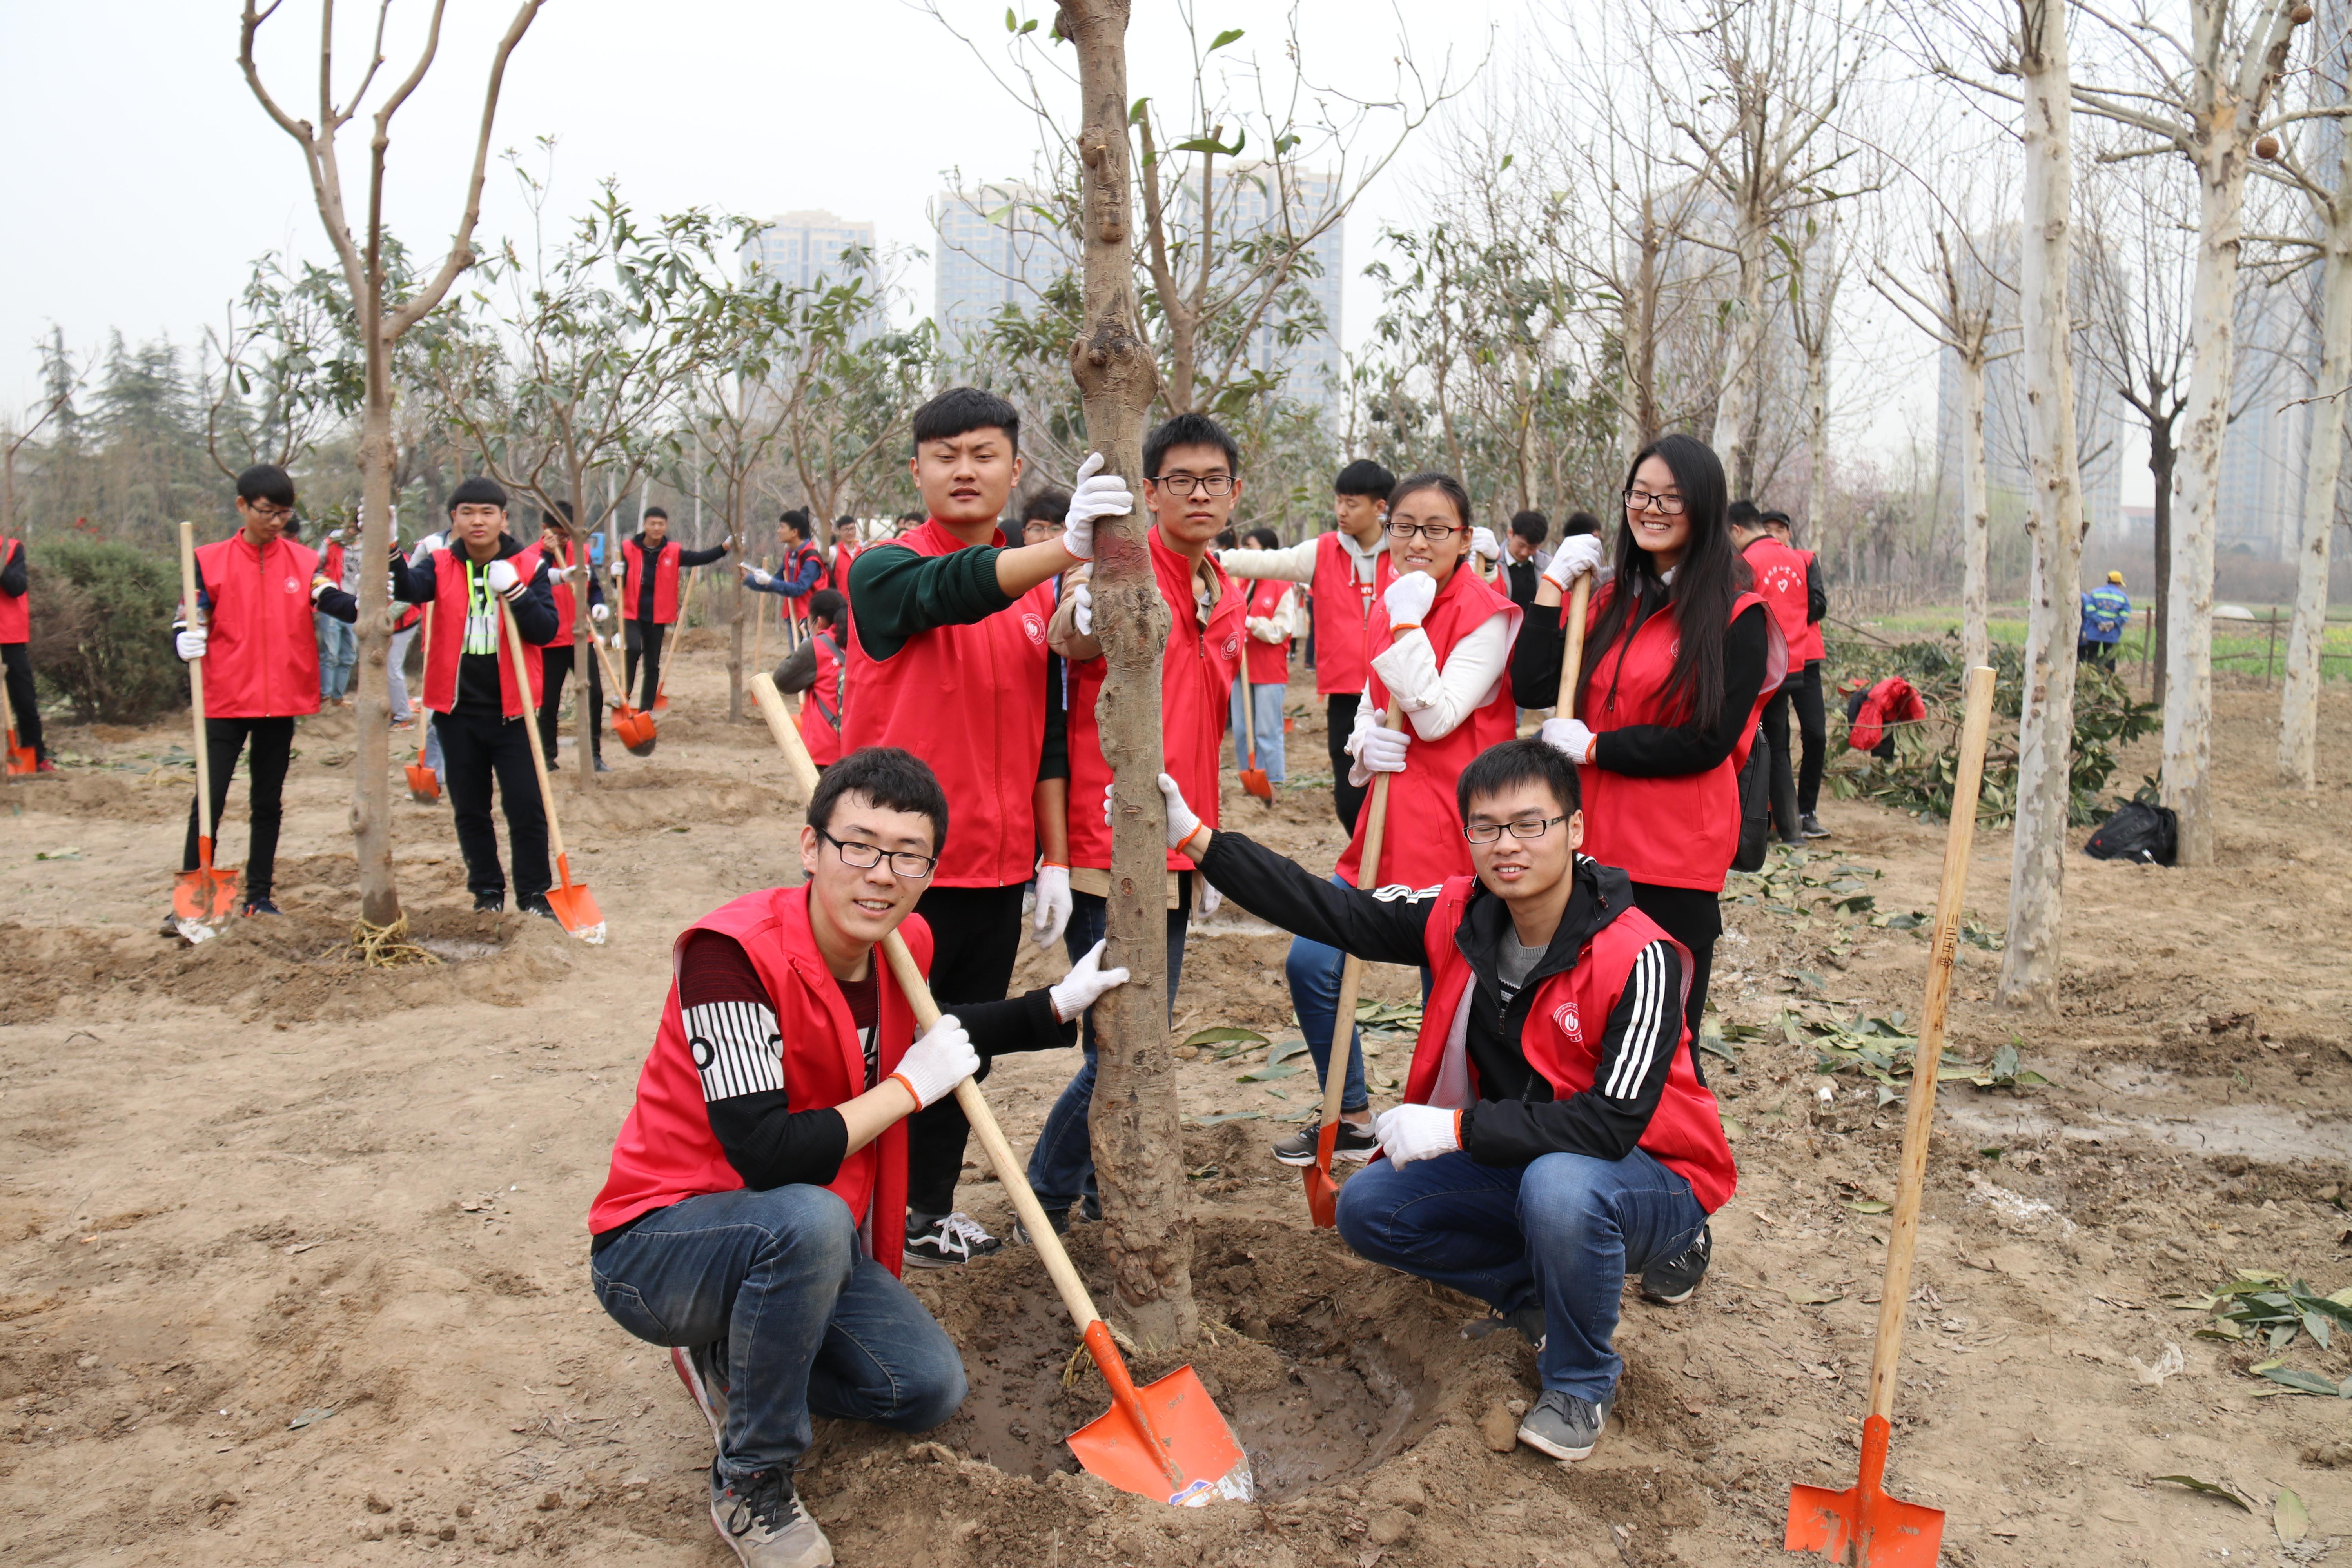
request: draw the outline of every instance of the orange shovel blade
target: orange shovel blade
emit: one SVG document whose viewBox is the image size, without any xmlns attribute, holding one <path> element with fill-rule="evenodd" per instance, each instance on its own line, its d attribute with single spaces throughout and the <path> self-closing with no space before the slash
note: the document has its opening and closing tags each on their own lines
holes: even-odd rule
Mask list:
<svg viewBox="0 0 2352 1568">
<path fill-rule="evenodd" d="M 10 776 L 26 776 L 37 772 L 37 757 L 34 749 L 18 744 L 16 731 L 12 729 L 5 733 L 5 773 Z"/>
<path fill-rule="evenodd" d="M 439 779 L 433 769 L 421 763 L 413 763 L 406 765 L 405 772 L 411 798 L 420 804 L 429 805 L 436 803 L 440 797 Z"/>
<path fill-rule="evenodd" d="M 1120 1489 L 1175 1506 L 1198 1507 L 1221 1499 L 1247 1501 L 1253 1495 L 1253 1477 L 1244 1450 L 1193 1370 L 1187 1364 L 1150 1384 L 1131 1387 L 1138 1419 L 1122 1398 L 1100 1417 L 1068 1436 L 1066 1442 L 1086 1470 Z M 1096 1324 L 1087 1336 L 1099 1361 L 1106 1346 L 1114 1363 L 1119 1358 L 1106 1331 L 1097 1335 Z M 1125 1382 L 1123 1363 L 1116 1382 Z"/>
<path fill-rule="evenodd" d="M 592 893 L 586 885 L 572 883 L 568 865 L 568 856 L 558 857 L 559 885 L 548 890 L 547 899 L 561 925 L 571 934 L 599 942 L 603 940 L 604 921 Z"/>
<path fill-rule="evenodd" d="M 1855 1487 L 1843 1490 L 1801 1485 L 1793 1487 L 1783 1546 L 1789 1552 L 1816 1552 L 1836 1563 L 1857 1568 L 1937 1568 L 1945 1516 L 1941 1510 L 1903 1502 L 1885 1495 L 1881 1487 L 1889 1426 L 1884 1417 L 1873 1415 L 1865 1422 L 1861 1478 Z"/>
<path fill-rule="evenodd" d="M 215 868 L 212 863 L 212 840 L 199 838 L 199 868 L 176 874 L 173 900 L 175 916 L 183 920 L 210 924 L 228 918 L 234 908 L 238 872 L 233 868 Z"/>
<path fill-rule="evenodd" d="M 615 709 L 614 721 L 615 733 L 630 754 L 640 756 L 650 754 L 655 748 L 657 735 L 655 721 L 644 711 L 623 705 Z"/>
<path fill-rule="evenodd" d="M 1274 792 L 1268 777 L 1262 770 L 1254 767 L 1239 771 L 1238 778 L 1247 793 L 1263 800 L 1270 802 L 1274 799 Z"/>
<path fill-rule="evenodd" d="M 1333 1122 L 1322 1126 L 1318 1138 L 1316 1163 L 1303 1169 L 1304 1184 L 1313 1223 L 1318 1228 L 1335 1227 L 1339 1185 L 1332 1177 L 1331 1166 L 1336 1146 L 1338 1125 Z"/>
</svg>

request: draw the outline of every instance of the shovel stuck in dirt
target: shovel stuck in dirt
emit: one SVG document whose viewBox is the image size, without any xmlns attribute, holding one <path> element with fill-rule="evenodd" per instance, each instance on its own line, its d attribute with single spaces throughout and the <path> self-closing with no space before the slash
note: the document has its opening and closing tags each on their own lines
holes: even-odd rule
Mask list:
<svg viewBox="0 0 2352 1568">
<path fill-rule="evenodd" d="M 32 776 L 37 773 L 37 756 L 34 749 L 19 744 L 14 712 L 10 705 L 5 679 L 0 678 L 0 731 L 5 734 L 5 777 Z"/>
<path fill-rule="evenodd" d="M 1255 727 L 1255 703 L 1245 669 L 1236 689 L 1242 692 L 1242 705 L 1248 733 L 1248 750 L 1247 765 L 1238 771 L 1239 780 L 1247 793 L 1269 804 L 1275 799 L 1273 787 L 1265 773 L 1260 768 L 1257 758 L 1258 738 Z"/>
<path fill-rule="evenodd" d="M 234 868 L 216 868 L 213 863 L 215 826 L 211 816 L 208 751 L 204 691 L 204 665 L 201 659 L 186 663 L 192 696 L 198 821 L 198 867 L 176 874 L 173 901 L 175 923 L 183 938 L 194 944 L 217 934 L 213 928 L 229 917 L 234 907 L 238 873 Z M 184 602 L 189 625 L 199 624 L 193 522 L 184 521 L 180 525 Z"/>
<path fill-rule="evenodd" d="M 1254 1478 L 1244 1451 L 1196 1373 L 1188 1364 L 1140 1387 L 1134 1383 L 1107 1322 L 1100 1317 L 978 1086 L 968 1078 L 954 1093 L 1112 1394 L 1112 1407 L 1066 1439 L 1086 1470 L 1123 1489 L 1176 1506 L 1197 1507 L 1221 1498 L 1246 1501 L 1253 1496 Z M 751 692 L 793 776 L 804 792 L 814 793 L 819 775 L 772 675 L 764 669 L 751 678 Z M 920 1029 L 928 1029 L 941 1015 L 901 937 L 895 931 L 882 940 L 882 951 Z"/>
<path fill-rule="evenodd" d="M 404 770 L 412 800 L 418 804 L 429 805 L 439 802 L 441 792 L 438 775 L 425 762 L 431 737 L 431 713 L 417 706 L 420 738 L 416 758 Z M 429 670 L 433 625 L 433 607 L 428 605 L 424 608 L 422 633 L 424 668 Z"/>
<path fill-rule="evenodd" d="M 1364 962 L 1351 954 L 1345 959 L 1327 1058 L 1316 1158 L 1302 1173 L 1312 1221 L 1318 1229 L 1335 1226 L 1339 1184 L 1331 1177 L 1343 1092 L 1355 1027 L 1355 1014 Z M 1359 888 L 1375 888 L 1382 851 L 1391 774 L 1384 773 L 1375 776 L 1365 809 L 1370 815 L 1358 879 Z M 1391 692 L 1382 723 L 1392 731 L 1402 726 L 1401 700 Z"/>
<path fill-rule="evenodd" d="M 591 641 L 596 648 L 613 689 L 622 695 L 615 700 L 613 717 L 614 732 L 630 754 L 642 757 L 651 754 L 656 748 L 657 734 L 656 721 L 648 712 L 630 707 L 625 699 L 626 689 L 606 645 L 592 635 Z"/>
<path fill-rule="evenodd" d="M 595 946 L 606 941 L 606 923 L 588 886 L 572 883 L 544 755 L 539 742 L 537 706 L 530 700 L 529 679 L 521 635 L 508 605 L 501 600 L 499 606 L 515 676 L 530 724 L 527 747 L 531 759 L 546 820 L 559 884 L 546 892 L 549 904 L 564 931 Z"/>
<path fill-rule="evenodd" d="M 1852 1568 L 1936 1568 L 1944 1521 L 1943 1511 L 1887 1497 L 1883 1483 L 1939 1068 L 1994 687 L 1994 670 L 1980 666 L 1970 672 L 1918 1040 L 1914 1054 L 1897 1193 L 1892 1215 L 1857 1485 L 1843 1490 L 1801 1485 L 1792 1487 L 1784 1545 L 1789 1552 L 1815 1552 Z"/>
</svg>

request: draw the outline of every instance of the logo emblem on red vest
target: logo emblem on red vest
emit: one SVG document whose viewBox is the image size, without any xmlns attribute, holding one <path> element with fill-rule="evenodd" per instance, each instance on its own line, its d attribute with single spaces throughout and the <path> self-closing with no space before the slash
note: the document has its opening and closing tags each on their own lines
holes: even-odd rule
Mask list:
<svg viewBox="0 0 2352 1568">
<path fill-rule="evenodd" d="M 1223 646 L 1222 656 L 1224 659 L 1231 660 L 1239 656 L 1240 643 L 1238 636 L 1229 636 Z"/>
<path fill-rule="evenodd" d="M 1044 620 L 1036 612 L 1024 612 L 1023 619 L 1024 627 L 1034 645 L 1044 646 L 1045 642 L 1045 628 Z"/>
<path fill-rule="evenodd" d="M 1554 1021 L 1570 1041 L 1581 1045 L 1583 1042 L 1578 1008 L 1572 1001 L 1564 1004 L 1556 1010 L 1553 1016 Z"/>
<path fill-rule="evenodd" d="M 285 580 L 285 591 L 291 595 L 299 595 L 300 591 L 298 578 L 289 574 Z"/>
</svg>

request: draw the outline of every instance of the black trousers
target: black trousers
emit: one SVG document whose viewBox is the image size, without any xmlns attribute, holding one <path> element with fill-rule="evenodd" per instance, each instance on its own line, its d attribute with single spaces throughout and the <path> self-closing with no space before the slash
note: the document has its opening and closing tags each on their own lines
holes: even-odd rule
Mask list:
<svg viewBox="0 0 2352 1568">
<path fill-rule="evenodd" d="M 289 763 L 296 725 L 293 717 L 270 718 L 207 718 L 205 724 L 211 811 L 217 862 L 222 817 L 234 769 L 248 742 L 249 838 L 244 872 L 245 900 L 268 899 L 273 891 L 275 854 L 282 820 L 282 788 Z M 197 805 L 192 797 L 182 868 L 194 869 L 199 866 Z"/>
<path fill-rule="evenodd" d="M 561 644 L 541 649 L 543 697 L 538 721 L 543 755 L 551 766 L 556 763 L 562 688 L 572 668 L 575 649 L 572 644 Z M 601 685 L 601 660 L 592 653 L 587 661 L 587 689 L 585 700 L 593 709 L 593 756 L 601 758 L 603 694 Z"/>
<path fill-rule="evenodd" d="M 1766 702 L 1761 720 L 1769 751 L 1767 762 L 1769 816 L 1772 834 L 1784 843 L 1802 843 L 1798 796 L 1792 764 L 1789 718 L 1794 689 L 1785 684 Z"/>
<path fill-rule="evenodd" d="M 1352 761 L 1345 747 L 1355 725 L 1361 698 L 1359 694 L 1332 694 L 1327 698 L 1328 749 L 1333 770 L 1333 804 L 1342 831 L 1352 834 L 1370 786 L 1356 786 L 1348 782 Z"/>
<path fill-rule="evenodd" d="M 0 668 L 4 668 L 10 711 L 15 722 L 17 745 L 33 749 L 40 759 L 46 759 L 42 728 L 37 707 L 33 668 L 26 643 L 0 645 Z"/>
<path fill-rule="evenodd" d="M 530 747 L 534 740 L 524 719 L 505 720 L 488 715 L 435 713 L 432 721 L 441 742 L 446 779 L 460 849 L 467 865 L 468 889 L 476 895 L 504 895 L 507 889 L 491 810 L 493 783 L 507 822 L 518 902 L 544 893 L 551 885 L 547 823 Z"/>
<path fill-rule="evenodd" d="M 1685 1019 L 1690 1033 L 1694 1069 L 1703 1085 L 1705 1074 L 1698 1044 L 1711 973 L 1713 950 L 1723 928 L 1717 892 L 1633 882 L 1631 887 L 1635 906 L 1690 951 L 1693 967 Z"/>
<path fill-rule="evenodd" d="M 635 705 L 642 710 L 652 711 L 658 692 L 662 653 L 667 625 L 651 620 L 632 620 L 629 624 L 631 635 L 625 655 L 624 702 L 627 700 L 629 692 L 639 689 L 638 674 L 641 658 L 644 670 L 643 700 Z"/>
<path fill-rule="evenodd" d="M 919 899 L 916 910 L 929 922 L 935 943 L 929 979 L 933 995 L 943 1012 L 952 1012 L 958 1004 L 1003 1000 L 1007 994 L 1021 941 L 1023 885 L 1000 888 L 930 888 Z M 970 1123 L 951 1095 L 908 1118 L 908 1208 L 911 1215 L 941 1215 L 954 1211 L 954 1194 L 968 1140 Z M 984 1079 L 992 1062 L 984 1057 L 975 1079 Z"/>
<path fill-rule="evenodd" d="M 1826 723 L 1821 660 L 1812 660 L 1804 665 L 1802 681 L 1791 689 L 1784 688 L 1790 698 L 1801 742 L 1801 754 L 1797 784 L 1798 809 L 1807 816 L 1816 812 L 1826 758 Z"/>
</svg>

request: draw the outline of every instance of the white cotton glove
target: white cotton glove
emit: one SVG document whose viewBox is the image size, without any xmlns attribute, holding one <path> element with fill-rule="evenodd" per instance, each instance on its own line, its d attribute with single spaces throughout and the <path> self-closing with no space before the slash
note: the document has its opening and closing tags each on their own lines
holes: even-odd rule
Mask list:
<svg viewBox="0 0 2352 1568">
<path fill-rule="evenodd" d="M 1181 788 L 1171 775 L 1162 773 L 1156 781 L 1164 800 L 1168 847 L 1176 850 L 1201 827 L 1201 819 L 1185 800 Z"/>
<path fill-rule="evenodd" d="M 1105 994 L 1129 980 L 1129 971 L 1125 968 L 1101 969 L 1100 963 L 1108 940 L 1097 942 L 1067 973 L 1062 981 L 1048 989 L 1056 1017 L 1066 1024 L 1076 1019 Z"/>
<path fill-rule="evenodd" d="M 1094 523 L 1101 518 L 1125 515 L 1135 510 L 1134 500 L 1122 477 L 1100 472 L 1106 461 L 1100 453 L 1090 454 L 1076 472 L 1061 543 L 1075 556 L 1083 559 L 1094 558 Z"/>
<path fill-rule="evenodd" d="M 953 1015 L 945 1015 L 909 1047 L 890 1076 L 901 1081 L 917 1100 L 919 1109 L 926 1109 L 952 1093 L 956 1087 L 978 1069 L 981 1062 L 965 1028 Z"/>
<path fill-rule="evenodd" d="M 617 651 L 623 648 L 625 637 L 623 632 L 616 630 L 609 637 L 607 646 Z"/>
<path fill-rule="evenodd" d="M 551 564 L 549 570 L 550 580 L 553 583 L 567 583 L 581 570 L 577 564 Z"/>
<path fill-rule="evenodd" d="M 1409 740 L 1405 731 L 1376 726 L 1356 731 L 1350 738 L 1348 749 L 1358 765 L 1351 772 L 1351 782 L 1360 785 L 1369 782 L 1371 774 L 1402 773 L 1405 768 Z M 1362 780 L 1353 777 L 1358 773 L 1364 774 Z"/>
<path fill-rule="evenodd" d="M 1274 617 L 1250 617 L 1245 620 L 1245 628 L 1254 638 L 1271 645 L 1277 645 L 1285 640 L 1285 634 Z"/>
<path fill-rule="evenodd" d="M 190 626 L 179 631 L 175 638 L 175 650 L 179 658 L 184 662 L 192 662 L 205 656 L 207 643 L 207 631 L 203 626 Z"/>
<path fill-rule="evenodd" d="M 610 613 L 608 606 L 601 603 L 591 605 L 589 614 L 593 623 L 602 623 L 609 618 Z"/>
<path fill-rule="evenodd" d="M 1544 721 L 1538 732 L 1541 740 L 1564 752 L 1576 763 L 1589 763 L 1596 734 L 1582 721 L 1573 718 L 1557 717 Z"/>
<path fill-rule="evenodd" d="M 1501 547 L 1495 534 L 1488 527 L 1476 526 L 1472 529 L 1471 548 L 1475 554 L 1490 562 L 1499 559 L 1501 552 Z"/>
<path fill-rule="evenodd" d="M 1074 607 L 1074 625 L 1078 634 L 1087 637 L 1093 637 L 1094 627 L 1093 601 L 1089 584 L 1082 580 L 1073 586 L 1071 593 Z"/>
<path fill-rule="evenodd" d="M 1541 573 L 1542 577 L 1567 593 L 1576 577 L 1588 574 L 1598 574 L 1603 563 L 1606 553 L 1599 535 L 1586 534 L 1572 536 L 1565 540 Z"/>
<path fill-rule="evenodd" d="M 1072 912 L 1073 904 L 1068 867 L 1044 863 L 1037 869 L 1035 900 L 1032 921 L 1033 937 L 1037 946 L 1049 947 L 1061 938 Z"/>
<path fill-rule="evenodd" d="M 766 571 L 752 567 L 746 563 L 741 563 L 748 582 L 757 587 L 765 588 L 771 586 L 773 582 L 773 575 Z"/>
<path fill-rule="evenodd" d="M 1405 1104 L 1390 1109 L 1374 1119 L 1374 1133 L 1391 1162 L 1400 1165 L 1460 1149 L 1459 1111 L 1422 1104 Z"/>
<path fill-rule="evenodd" d="M 486 583 L 491 593 L 510 602 L 519 599 L 523 589 L 523 579 L 508 559 L 500 558 L 491 562 L 486 569 Z"/>
<path fill-rule="evenodd" d="M 1195 878 L 1199 890 L 1198 902 L 1200 918 L 1205 919 L 1213 916 L 1222 906 L 1223 894 L 1203 878 Z"/>
<path fill-rule="evenodd" d="M 410 548 L 409 558 L 412 562 L 419 561 L 446 546 L 446 537 L 440 533 L 433 533 L 419 540 Z"/>
<path fill-rule="evenodd" d="M 1412 571 L 1399 575 L 1384 592 L 1383 602 L 1392 627 L 1419 626 L 1433 605 L 1437 588 L 1436 579 L 1425 573 Z"/>
</svg>

